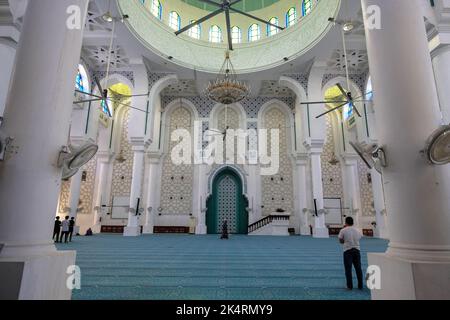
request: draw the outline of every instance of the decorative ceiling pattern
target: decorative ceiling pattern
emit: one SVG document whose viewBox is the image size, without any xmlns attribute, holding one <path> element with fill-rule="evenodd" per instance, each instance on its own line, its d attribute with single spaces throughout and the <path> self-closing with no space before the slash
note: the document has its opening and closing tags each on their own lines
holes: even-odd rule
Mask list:
<svg viewBox="0 0 450 320">
<path fill-rule="evenodd" d="M 279 82 L 274 80 L 269 80 L 271 81 L 262 81 L 262 86 L 260 91 L 259 96 L 270 97 L 294 97 L 295 95 L 293 91 L 286 87 L 282 86 L 279 85 Z"/>
<path fill-rule="evenodd" d="M 329 70 L 332 71 L 341 72 L 345 73 L 347 64 L 351 73 L 363 72 L 368 69 L 368 59 L 367 52 L 362 50 L 347 50 L 347 62 L 345 59 L 345 55 L 343 50 L 339 49 L 334 51 L 331 58 L 328 63 Z"/>
<path fill-rule="evenodd" d="M 197 96 L 198 94 L 195 80 L 181 80 L 174 84 L 170 85 L 161 92 L 162 97 L 163 96 L 181 97 L 188 96 Z"/>
<path fill-rule="evenodd" d="M 86 23 L 86 31 L 90 32 L 101 31 L 112 31 L 111 24 L 106 22 L 102 17 L 104 13 L 103 11 L 99 9 L 98 5 L 94 1 L 90 1 L 88 9 L 88 13 Z"/>
<path fill-rule="evenodd" d="M 91 64 L 98 68 L 104 67 L 105 69 L 108 62 L 109 56 L 108 49 L 109 51 L 109 46 L 84 46 L 83 50 L 84 56 L 88 57 L 91 61 Z M 125 51 L 121 46 L 115 45 L 111 51 L 111 58 L 110 67 L 114 69 L 115 68 L 125 68 L 129 67 L 129 60 Z"/>
</svg>

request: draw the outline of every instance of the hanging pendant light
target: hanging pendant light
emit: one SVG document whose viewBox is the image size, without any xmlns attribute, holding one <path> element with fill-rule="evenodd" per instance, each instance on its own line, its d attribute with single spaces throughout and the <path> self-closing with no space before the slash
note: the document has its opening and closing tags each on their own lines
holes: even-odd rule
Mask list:
<svg viewBox="0 0 450 320">
<path fill-rule="evenodd" d="M 241 101 L 250 95 L 250 88 L 243 82 L 237 80 L 237 76 L 233 66 L 231 62 L 228 50 L 226 53 L 225 60 L 221 68 L 217 77 L 214 81 L 210 82 L 205 90 L 205 95 L 212 100 L 216 102 L 221 104 L 228 105 Z"/>
</svg>

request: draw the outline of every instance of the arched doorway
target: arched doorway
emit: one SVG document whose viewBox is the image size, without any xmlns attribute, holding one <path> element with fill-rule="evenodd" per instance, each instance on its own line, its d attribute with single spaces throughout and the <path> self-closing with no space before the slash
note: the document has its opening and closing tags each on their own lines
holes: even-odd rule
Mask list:
<svg viewBox="0 0 450 320">
<path fill-rule="evenodd" d="M 217 234 L 222 232 L 222 226 L 224 221 L 227 220 L 229 233 L 238 234 L 247 234 L 248 228 L 248 214 L 246 210 L 246 199 L 243 193 L 243 184 L 241 179 L 237 173 L 230 169 L 225 169 L 218 174 L 214 179 L 212 185 L 212 193 L 208 200 L 206 217 L 207 233 L 210 234 Z"/>
</svg>

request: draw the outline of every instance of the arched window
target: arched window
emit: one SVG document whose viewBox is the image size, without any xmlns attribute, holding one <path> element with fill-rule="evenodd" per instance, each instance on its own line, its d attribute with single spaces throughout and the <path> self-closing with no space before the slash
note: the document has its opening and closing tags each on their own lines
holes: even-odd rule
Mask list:
<svg viewBox="0 0 450 320">
<path fill-rule="evenodd" d="M 271 36 L 277 34 L 279 30 L 279 29 L 274 26 L 268 25 L 267 26 L 267 36 Z M 269 21 L 270 23 L 274 25 L 279 26 L 279 22 L 278 18 L 274 17 L 272 17 Z"/>
<path fill-rule="evenodd" d="M 303 0 L 302 3 L 302 16 L 306 16 L 308 14 L 312 11 L 313 1 L 314 0 Z"/>
<path fill-rule="evenodd" d="M 366 100 L 372 100 L 373 98 L 373 90 L 371 77 L 369 77 L 368 80 L 366 88 Z"/>
<path fill-rule="evenodd" d="M 286 27 L 289 27 L 295 24 L 296 23 L 297 15 L 297 11 L 295 7 L 293 7 L 289 9 L 286 15 Z"/>
<path fill-rule="evenodd" d="M 162 6 L 159 0 L 150 0 L 152 1 L 151 3 L 150 10 L 152 14 L 156 17 L 161 20 L 162 18 Z"/>
<path fill-rule="evenodd" d="M 209 41 L 213 43 L 218 43 L 222 42 L 222 33 L 221 28 L 216 25 L 212 25 L 209 32 Z"/>
<path fill-rule="evenodd" d="M 242 33 L 240 28 L 236 26 L 233 26 L 231 29 L 232 42 L 233 44 L 237 44 L 242 42 Z"/>
<path fill-rule="evenodd" d="M 188 30 L 188 35 L 191 37 L 199 40 L 201 37 L 201 26 L 199 23 Z M 190 24 L 194 23 L 197 21 L 195 20 L 190 20 Z"/>
<path fill-rule="evenodd" d="M 86 70 L 83 65 L 79 64 L 78 68 L 78 72 L 76 78 L 76 82 L 75 86 L 76 90 L 78 90 L 84 92 L 89 92 L 89 83 Z"/>
<path fill-rule="evenodd" d="M 101 108 L 103 113 L 108 116 L 112 116 L 111 111 L 108 107 L 108 106 L 105 101 L 106 100 L 101 100 Z"/>
<path fill-rule="evenodd" d="M 259 40 L 261 37 L 261 33 L 260 26 L 257 24 L 252 24 L 249 28 L 248 34 L 248 38 L 249 42 L 251 42 Z"/>
<path fill-rule="evenodd" d="M 177 12 L 173 11 L 169 13 L 169 25 L 172 29 L 177 30 L 179 30 L 181 27 L 181 20 L 180 16 Z"/>
</svg>

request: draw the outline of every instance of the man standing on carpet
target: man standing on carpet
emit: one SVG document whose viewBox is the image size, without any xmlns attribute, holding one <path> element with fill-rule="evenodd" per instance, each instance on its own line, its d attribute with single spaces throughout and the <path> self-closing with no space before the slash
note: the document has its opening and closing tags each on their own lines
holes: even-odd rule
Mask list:
<svg viewBox="0 0 450 320">
<path fill-rule="evenodd" d="M 222 232 L 221 239 L 228 239 L 228 229 L 227 220 L 224 220 L 222 227 Z"/>
<path fill-rule="evenodd" d="M 352 217 L 347 217 L 345 221 L 345 226 L 340 232 L 338 237 L 341 244 L 343 244 L 344 256 L 345 276 L 346 274 L 347 287 L 349 290 L 353 290 L 352 271 L 352 266 L 354 266 L 356 272 L 358 283 L 358 289 L 363 289 L 363 275 L 361 265 L 360 240 L 362 236 L 361 232 L 353 226 L 354 222 Z"/>
</svg>

